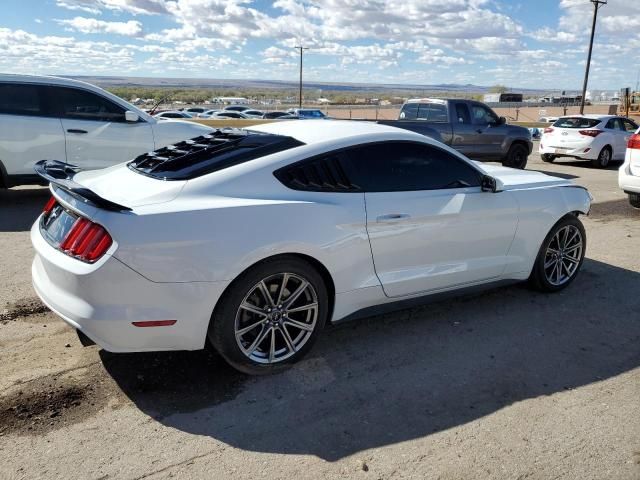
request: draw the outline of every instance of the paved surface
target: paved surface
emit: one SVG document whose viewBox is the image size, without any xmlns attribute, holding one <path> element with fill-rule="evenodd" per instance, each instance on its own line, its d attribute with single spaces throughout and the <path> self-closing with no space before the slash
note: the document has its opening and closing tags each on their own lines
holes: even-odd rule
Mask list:
<svg viewBox="0 0 640 480">
<path fill-rule="evenodd" d="M 578 162 L 546 165 L 533 155 L 529 167 L 567 176 L 588 187 L 596 198 L 591 217 L 584 219 L 589 239 L 587 258 L 580 276 L 565 292 L 546 296 L 515 286 L 327 329 L 308 359 L 282 375 L 252 379 L 236 373 L 209 352 L 113 355 L 94 347 L 82 348 L 73 332 L 38 303 L 31 289 L 29 227 L 48 197 L 46 190 L 33 187 L 0 192 L 0 313 L 6 304 L 0 320 L 0 479 L 270 478 L 281 479 L 353 478 L 388 479 L 640 479 L 640 212 L 633 210 L 617 187 L 615 167 L 602 171 Z"/>
</svg>

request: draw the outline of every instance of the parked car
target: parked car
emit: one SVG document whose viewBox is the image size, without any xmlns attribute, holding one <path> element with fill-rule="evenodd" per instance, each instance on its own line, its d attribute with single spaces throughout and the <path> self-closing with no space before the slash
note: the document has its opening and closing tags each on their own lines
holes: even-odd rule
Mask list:
<svg viewBox="0 0 640 480">
<path fill-rule="evenodd" d="M 294 119 L 298 118 L 297 116 L 287 112 L 281 111 L 274 111 L 270 112 L 265 112 L 262 118 L 267 119 Z"/>
<path fill-rule="evenodd" d="M 329 119 L 321 110 L 317 109 L 293 108 L 291 108 L 286 111 L 290 114 L 296 116 L 300 119 Z"/>
<path fill-rule="evenodd" d="M 509 281 L 527 281 L 547 293 L 562 290 L 575 279 L 583 260 L 587 236 L 577 214 L 590 211 L 590 193 L 571 181 L 532 171 L 526 172 L 474 162 L 441 143 L 413 132 L 367 122 L 308 120 L 253 125 L 250 130 L 224 129 L 140 156 L 128 163 L 100 171 L 76 173 L 58 162 L 39 162 L 38 171 L 50 182 L 53 196 L 32 228 L 31 237 L 36 253 L 32 268 L 34 289 L 44 302 L 80 333 L 85 343 L 93 341 L 111 352 L 202 349 L 208 340 L 231 365 L 249 374 L 277 371 L 307 354 L 326 322 L 337 322 L 435 298 L 436 294 Z"/>
<path fill-rule="evenodd" d="M 223 110 L 215 109 L 210 109 L 212 110 L 207 110 L 204 112 L 197 115 L 198 118 L 209 118 L 216 113 L 220 112 Z"/>
<path fill-rule="evenodd" d="M 41 183 L 42 179 L 36 175 L 33 169 L 36 162 L 42 159 L 57 159 L 84 169 L 102 168 L 126 161 L 142 153 L 211 131 L 209 127 L 188 122 L 172 122 L 160 121 L 125 101 L 99 88 L 84 82 L 54 77 L 15 75 L 1 74 L 0 79 L 0 186 L 7 187 L 25 184 Z"/>
<path fill-rule="evenodd" d="M 636 208 L 640 208 L 640 129 L 638 129 L 628 140 L 624 162 L 619 170 L 619 186 L 628 196 L 630 205 Z"/>
<path fill-rule="evenodd" d="M 169 110 L 171 111 L 164 111 L 153 115 L 154 118 L 161 119 L 188 119 L 193 118 L 193 115 L 187 112 L 183 111 L 175 111 Z"/>
<path fill-rule="evenodd" d="M 243 105 L 230 105 L 224 107 L 224 110 L 227 111 L 243 112 L 246 110 L 250 110 L 251 108 L 247 106 Z"/>
<path fill-rule="evenodd" d="M 486 160 L 499 161 L 506 166 L 523 169 L 532 150 L 532 142 L 527 128 L 506 124 L 505 117 L 498 117 L 493 110 L 481 102 L 457 99 L 438 99 L 425 98 L 421 99 L 410 99 L 402 107 L 397 121 L 378 121 L 378 123 L 406 129 L 431 137 L 450 146 L 475 160 Z"/>
<path fill-rule="evenodd" d="M 628 118 L 608 115 L 575 115 L 561 117 L 550 127 L 545 128 L 540 141 L 539 152 L 543 161 L 552 163 L 556 158 L 563 157 L 588 160 L 596 167 L 604 168 L 613 160 L 624 160 L 628 141 L 632 134 L 638 129 L 638 125 Z"/>
<path fill-rule="evenodd" d="M 236 111 L 228 111 L 224 110 L 219 112 L 215 113 L 209 118 L 214 119 L 245 119 L 252 118 L 242 112 Z"/>
<path fill-rule="evenodd" d="M 264 112 L 263 112 L 259 110 L 246 110 L 242 112 L 242 113 L 249 118 L 263 118 Z"/>
<path fill-rule="evenodd" d="M 543 116 L 538 119 L 538 122 L 543 123 L 552 123 L 556 122 L 559 118 L 560 117 L 554 116 Z"/>
</svg>

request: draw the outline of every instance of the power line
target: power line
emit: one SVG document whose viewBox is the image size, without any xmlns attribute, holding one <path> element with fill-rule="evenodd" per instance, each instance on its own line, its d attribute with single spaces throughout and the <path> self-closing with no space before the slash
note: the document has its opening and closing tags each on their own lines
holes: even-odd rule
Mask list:
<svg viewBox="0 0 640 480">
<path fill-rule="evenodd" d="M 595 31 L 598 9 L 607 4 L 607 0 L 590 0 L 594 7 L 593 19 L 587 61 L 586 65 L 584 81 L 583 85 L 581 103 L 580 110 L 580 114 L 584 114 L 584 109 L 586 92 L 590 67 L 592 52 Z"/>
<path fill-rule="evenodd" d="M 299 84 L 299 108 L 302 108 L 302 80 L 303 58 L 303 51 L 309 49 L 309 47 L 297 46 L 293 47 L 299 50 L 300 54 L 300 63 Z"/>
</svg>

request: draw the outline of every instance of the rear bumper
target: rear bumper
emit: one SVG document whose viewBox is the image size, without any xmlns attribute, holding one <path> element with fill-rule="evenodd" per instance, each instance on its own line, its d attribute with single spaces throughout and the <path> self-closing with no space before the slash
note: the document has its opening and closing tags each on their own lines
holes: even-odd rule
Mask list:
<svg viewBox="0 0 640 480">
<path fill-rule="evenodd" d="M 618 175 L 618 183 L 620 188 L 627 193 L 640 193 L 640 176 L 636 176 L 631 173 L 630 169 L 630 165 L 627 160 L 620 168 Z"/>
<path fill-rule="evenodd" d="M 576 148 L 571 148 L 567 149 L 563 148 L 561 152 L 558 152 L 556 147 L 546 145 L 541 141 L 539 149 L 539 154 L 550 154 L 559 157 L 565 156 L 566 157 L 571 157 L 581 159 L 596 160 L 599 154 L 599 150 L 590 145 L 583 145 Z M 591 149 L 587 152 L 583 151 L 588 148 Z"/>
<path fill-rule="evenodd" d="M 115 352 L 131 352 L 173 350 L 196 350 L 204 347 L 208 325 L 215 304 L 227 285 L 223 282 L 165 283 L 151 282 L 115 258 L 107 256 L 95 264 L 85 264 L 58 251 L 49 245 L 40 234 L 37 220 L 31 232 L 31 237 L 36 253 L 32 266 L 32 280 L 35 291 L 45 304 L 71 326 L 108 351 Z M 149 328 L 135 327 L 132 322 L 146 320 L 177 320 L 175 325 Z"/>
</svg>

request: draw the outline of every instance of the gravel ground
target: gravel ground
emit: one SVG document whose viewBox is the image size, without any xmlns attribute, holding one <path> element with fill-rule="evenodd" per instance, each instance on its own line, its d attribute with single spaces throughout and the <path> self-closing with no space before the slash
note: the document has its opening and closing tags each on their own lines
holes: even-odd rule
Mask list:
<svg viewBox="0 0 640 480">
<path fill-rule="evenodd" d="M 73 331 L 35 300 L 30 281 L 29 227 L 48 198 L 44 188 L 20 188 L 0 192 L 0 479 L 282 478 L 457 479 L 640 479 L 640 211 L 633 210 L 618 187 L 616 167 L 601 171 L 579 162 L 542 163 L 535 153 L 528 167 L 571 178 L 588 187 L 596 199 L 590 216 L 584 219 L 589 241 L 587 257 L 581 274 L 567 290 L 555 295 L 538 294 L 518 285 L 329 328 L 306 360 L 278 376 L 250 378 L 234 372 L 212 352 L 113 355 L 94 347 L 82 348 Z"/>
</svg>

